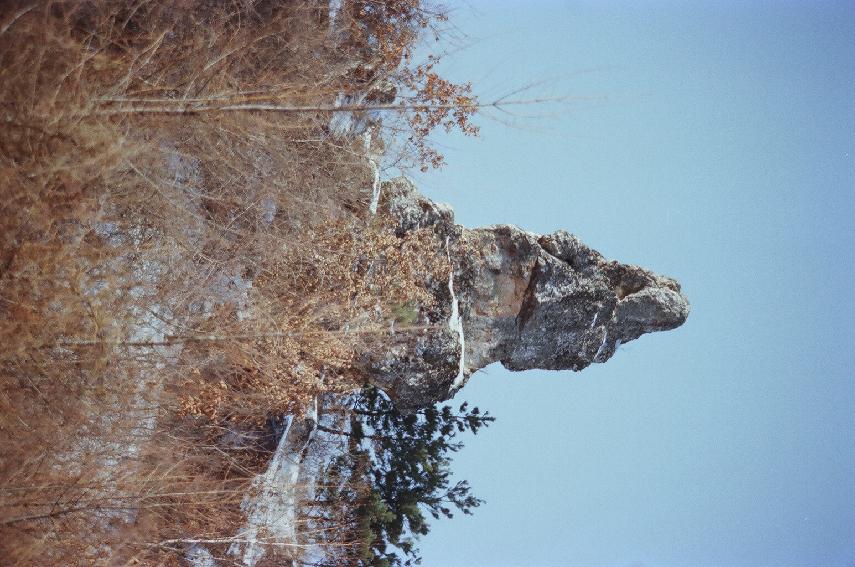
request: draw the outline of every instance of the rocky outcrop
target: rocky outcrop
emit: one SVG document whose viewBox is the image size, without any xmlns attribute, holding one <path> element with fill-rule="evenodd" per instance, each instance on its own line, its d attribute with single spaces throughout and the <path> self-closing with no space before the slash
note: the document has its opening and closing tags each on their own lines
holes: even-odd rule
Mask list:
<svg viewBox="0 0 855 567">
<path fill-rule="evenodd" d="M 468 230 L 454 223 L 452 209 L 423 197 L 408 180 L 401 178 L 384 184 L 378 213 L 390 217 L 399 236 L 421 228 L 431 228 L 445 244 L 444 252 L 450 264 L 448 285 L 434 286 L 440 311 L 424 315 L 432 330 L 390 348 L 381 360 L 371 361 L 371 379 L 403 407 L 417 407 L 450 398 L 475 371 L 497 361 L 513 372 L 534 368 L 579 371 L 593 363 L 602 363 L 612 357 L 620 345 L 649 332 L 671 330 L 683 324 L 689 314 L 689 304 L 676 281 L 636 266 L 609 261 L 565 230 L 542 236 L 506 224 Z"/>
</svg>

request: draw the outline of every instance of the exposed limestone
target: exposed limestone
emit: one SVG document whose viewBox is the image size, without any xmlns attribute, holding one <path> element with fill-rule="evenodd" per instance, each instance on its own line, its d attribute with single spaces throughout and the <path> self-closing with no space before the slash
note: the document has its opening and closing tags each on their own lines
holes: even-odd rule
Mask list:
<svg viewBox="0 0 855 567">
<path fill-rule="evenodd" d="M 370 361 L 372 380 L 404 407 L 416 407 L 450 398 L 462 384 L 459 376 L 461 367 L 466 380 L 475 371 L 497 361 L 514 371 L 538 368 L 580 370 L 593 363 L 602 363 L 612 357 L 619 346 L 646 333 L 673 329 L 681 325 L 689 314 L 689 304 L 676 281 L 636 266 L 609 261 L 566 231 L 540 236 L 507 224 L 469 230 L 454 223 L 452 209 L 423 197 L 408 180 L 400 178 L 384 184 L 379 213 L 394 219 L 398 236 L 420 228 L 431 227 L 446 244 L 451 273 L 446 286 L 433 286 L 439 304 L 449 306 L 428 316 L 431 330 L 389 348 L 381 360 Z M 457 332 L 453 315 L 462 320 L 462 333 Z"/>
</svg>

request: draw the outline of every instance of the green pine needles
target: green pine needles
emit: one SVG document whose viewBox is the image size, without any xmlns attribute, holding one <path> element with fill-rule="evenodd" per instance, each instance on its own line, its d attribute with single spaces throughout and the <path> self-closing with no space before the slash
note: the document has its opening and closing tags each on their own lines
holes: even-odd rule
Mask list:
<svg viewBox="0 0 855 567">
<path fill-rule="evenodd" d="M 319 500 L 347 502 L 352 514 L 350 521 L 358 554 L 355 559 L 360 567 L 388 567 L 420 564 L 419 552 L 415 545 L 416 540 L 430 531 L 429 519 L 452 518 L 456 510 L 468 515 L 483 502 L 473 495 L 467 481 L 452 482 L 450 454 L 464 447 L 458 436 L 467 431 L 475 433 L 496 419 L 465 402 L 455 411 L 451 406 L 433 407 L 402 414 L 380 390 L 369 386 L 354 397 L 348 432 L 321 427 L 321 431 L 348 436 L 348 450 L 333 461 L 326 471 L 325 491 L 318 495 Z"/>
</svg>

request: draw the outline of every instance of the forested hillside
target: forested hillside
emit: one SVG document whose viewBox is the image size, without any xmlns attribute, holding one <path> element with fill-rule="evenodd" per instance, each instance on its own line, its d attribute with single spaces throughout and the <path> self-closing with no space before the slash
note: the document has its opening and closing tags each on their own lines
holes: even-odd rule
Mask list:
<svg viewBox="0 0 855 567">
<path fill-rule="evenodd" d="M 81 2 L 4 2 L 0 10 L 0 322 L 0 553 L 10 564 L 263 564 L 392 565 L 417 557 L 410 535 L 427 533 L 425 514 L 447 516 L 478 504 L 465 485 L 448 486 L 448 454 L 459 448 L 452 436 L 490 421 L 473 410 L 397 414 L 375 389 L 357 394 L 366 382 L 361 354 L 385 340 L 389 324 L 414 325 L 413 305 L 432 302 L 424 281 L 447 281 L 448 263 L 416 253 L 430 234 L 394 237 L 376 212 L 381 167 L 430 168 L 443 160 L 427 141 L 437 126 L 477 133 L 469 118 L 477 107 L 468 85 L 449 84 L 434 72 L 435 57 L 418 63 L 411 56 L 417 44 L 440 37 L 446 15 L 418 0 L 300 2 L 200 0 L 176 3 L 139 1 Z M 269 494 L 288 500 L 275 519 L 258 511 Z M 333 432 L 310 433 L 304 415 Z M 285 457 L 305 463 L 301 471 L 281 464 Z M 289 478 L 289 488 L 269 484 Z"/>
</svg>

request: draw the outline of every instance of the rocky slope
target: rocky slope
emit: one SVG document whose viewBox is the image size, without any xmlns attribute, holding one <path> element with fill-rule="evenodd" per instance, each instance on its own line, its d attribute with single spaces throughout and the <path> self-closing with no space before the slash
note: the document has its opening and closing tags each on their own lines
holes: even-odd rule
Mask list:
<svg viewBox="0 0 855 567">
<path fill-rule="evenodd" d="M 505 224 L 470 230 L 454 223 L 453 211 L 422 196 L 408 180 L 401 178 L 384 184 L 378 214 L 390 218 L 398 236 L 421 229 L 431 229 L 445 245 L 445 250 L 425 250 L 425 254 L 445 254 L 450 265 L 447 285 L 433 285 L 440 311 L 422 315 L 426 323 L 445 320 L 447 324 L 430 325 L 412 341 L 391 347 L 378 358 L 370 361 L 372 382 L 387 391 L 400 406 L 412 408 L 451 398 L 474 372 L 496 361 L 510 370 L 545 369 L 579 371 L 593 363 L 603 363 L 613 356 L 619 346 L 646 333 L 674 329 L 686 321 L 690 306 L 677 281 L 637 266 L 610 261 L 565 230 L 542 236 Z"/>
</svg>

